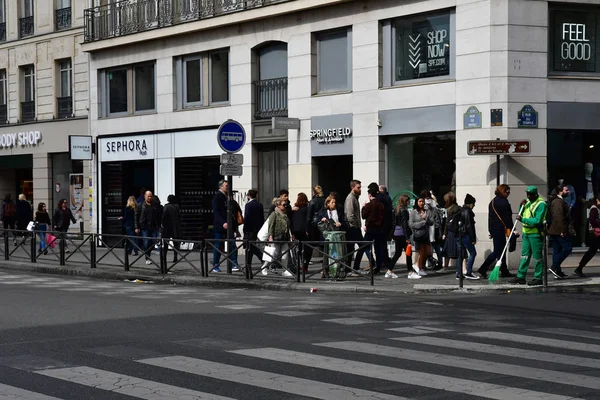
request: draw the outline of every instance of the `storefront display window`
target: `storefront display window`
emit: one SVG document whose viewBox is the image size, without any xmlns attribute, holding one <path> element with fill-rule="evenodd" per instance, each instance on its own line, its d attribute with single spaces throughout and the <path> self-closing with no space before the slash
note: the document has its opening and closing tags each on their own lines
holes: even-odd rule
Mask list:
<svg viewBox="0 0 600 400">
<path fill-rule="evenodd" d="M 600 72 L 600 66 L 598 60 L 598 32 L 600 13 L 600 9 L 585 9 L 581 8 L 573 9 L 555 8 L 550 10 L 550 68 L 554 72 L 565 72 L 596 73 Z"/>
<path fill-rule="evenodd" d="M 401 194 L 408 194 L 412 197 L 411 192 L 417 195 L 423 190 L 431 190 L 437 198 L 439 202 L 443 202 L 443 195 L 452 190 L 453 177 L 455 170 L 455 133 L 440 133 L 438 134 L 426 134 L 389 136 L 387 144 L 388 149 L 387 153 L 388 167 L 387 173 L 390 195 L 395 199 Z"/>
<path fill-rule="evenodd" d="M 74 175 L 78 176 L 80 181 L 79 184 L 83 185 L 83 161 L 70 159 L 69 153 L 56 153 L 51 155 L 52 161 L 52 186 L 53 192 L 52 205 L 47 208 L 52 209 L 56 207 L 59 200 L 64 199 L 68 200 L 74 214 L 83 217 L 82 211 L 74 202 L 74 192 L 73 188 L 78 185 L 73 185 Z M 82 197 L 81 196 L 82 192 L 80 190 L 77 203 L 81 204 Z"/>
<path fill-rule="evenodd" d="M 423 15 L 411 18 L 404 18 L 392 22 L 393 50 L 394 54 L 392 58 L 394 67 L 393 78 L 394 82 L 409 80 L 445 76 L 451 75 L 452 60 L 451 53 L 454 37 L 453 30 L 451 26 L 451 15 L 449 11 L 443 14 Z"/>
</svg>

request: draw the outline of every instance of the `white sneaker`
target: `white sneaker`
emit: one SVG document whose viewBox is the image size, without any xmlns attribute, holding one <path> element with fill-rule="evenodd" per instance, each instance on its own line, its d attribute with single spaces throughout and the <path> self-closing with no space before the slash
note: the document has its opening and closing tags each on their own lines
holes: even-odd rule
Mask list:
<svg viewBox="0 0 600 400">
<path fill-rule="evenodd" d="M 408 274 L 408 279 L 421 279 L 421 277 L 418 273 L 412 272 Z"/>
<path fill-rule="evenodd" d="M 268 275 L 268 268 L 264 268 L 261 270 L 261 274 L 265 276 Z"/>
<path fill-rule="evenodd" d="M 286 277 L 292 277 L 293 275 L 293 274 L 286 270 L 285 269 L 282 275 Z"/>
<path fill-rule="evenodd" d="M 392 271 L 388 271 L 387 273 L 386 271 L 385 278 L 392 278 L 394 279 L 399 277 L 394 273 Z"/>
<path fill-rule="evenodd" d="M 425 276 L 428 274 L 424 271 L 426 270 L 419 270 L 418 275 L 421 276 Z"/>
<path fill-rule="evenodd" d="M 233 266 L 232 268 L 232 272 L 237 272 L 241 271 L 240 267 L 236 265 L 237 266 Z"/>
<path fill-rule="evenodd" d="M 152 263 L 152 261 L 148 259 L 145 261 L 146 265 L 151 265 Z"/>
<path fill-rule="evenodd" d="M 413 262 L 412 267 L 414 271 L 414 272 L 418 274 L 419 272 L 419 268 L 417 264 L 415 262 L 414 264 Z"/>
</svg>

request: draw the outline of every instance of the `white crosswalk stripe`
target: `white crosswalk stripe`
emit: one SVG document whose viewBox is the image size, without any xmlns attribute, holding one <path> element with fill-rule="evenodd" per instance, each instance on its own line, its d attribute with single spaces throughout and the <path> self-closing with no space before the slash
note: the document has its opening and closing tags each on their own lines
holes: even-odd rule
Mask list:
<svg viewBox="0 0 600 400">
<path fill-rule="evenodd" d="M 415 361 L 484 372 L 550 382 L 567 382 L 572 385 L 600 390 L 600 380 L 596 377 L 551 370 L 535 368 L 504 363 L 487 361 L 476 359 L 407 349 L 357 342 L 347 341 L 349 342 L 335 342 L 316 344 L 321 346 L 388 357 Z"/>
<path fill-rule="evenodd" d="M 30 391 L 18 388 L 0 383 L 0 400 L 60 400 L 59 398 L 48 396 Z"/>
<path fill-rule="evenodd" d="M 565 396 L 493 384 L 446 376 L 367 363 L 306 353 L 274 348 L 256 348 L 258 349 L 236 350 L 230 352 L 256 358 L 333 371 L 412 385 L 443 390 L 456 393 L 460 393 L 492 399 L 502 399 L 561 400 L 574 399 L 570 396 Z"/>
<path fill-rule="evenodd" d="M 569 336 L 599 340 L 600 340 L 600 332 L 594 332 L 577 330 L 573 329 L 561 328 L 539 328 L 537 329 L 527 329 L 530 331 Z"/>
<path fill-rule="evenodd" d="M 482 332 L 466 333 L 466 335 L 483 338 L 494 339 L 504 341 L 509 341 L 534 345 L 559 348 L 567 350 L 571 350 L 596 353 L 600 353 L 600 345 L 553 339 L 516 334 L 509 334 L 498 332 L 486 331 L 488 332 Z"/>
<path fill-rule="evenodd" d="M 230 400 L 230 398 L 192 390 L 147 380 L 94 368 L 86 367 L 73 367 L 67 368 L 55 369 L 36 371 L 36 373 L 50 377 L 99 389 L 122 394 L 142 399 L 151 400 Z"/>
<path fill-rule="evenodd" d="M 355 388 L 326 383 L 252 369 L 235 366 L 182 356 L 167 356 L 142 360 L 138 360 L 138 362 L 159 367 L 171 369 L 196 375 L 231 381 L 249 385 L 318 399 L 331 400 L 361 399 L 378 400 L 406 400 L 405 397 L 393 396 Z"/>
</svg>

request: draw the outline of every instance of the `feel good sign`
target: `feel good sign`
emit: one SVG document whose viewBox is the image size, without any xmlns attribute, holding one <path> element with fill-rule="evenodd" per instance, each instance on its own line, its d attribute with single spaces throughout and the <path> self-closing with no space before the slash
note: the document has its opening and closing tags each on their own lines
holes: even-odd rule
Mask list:
<svg viewBox="0 0 600 400">
<path fill-rule="evenodd" d="M 31 131 L 27 132 L 23 132 L 2 134 L 0 136 L 0 149 L 18 147 L 23 147 L 34 146 L 38 145 L 41 141 L 42 136 L 40 131 Z"/>
</svg>

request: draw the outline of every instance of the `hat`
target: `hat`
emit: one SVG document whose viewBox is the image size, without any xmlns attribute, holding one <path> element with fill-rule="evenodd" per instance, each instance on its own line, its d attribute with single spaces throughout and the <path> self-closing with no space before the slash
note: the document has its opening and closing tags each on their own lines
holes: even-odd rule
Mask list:
<svg viewBox="0 0 600 400">
<path fill-rule="evenodd" d="M 538 188 L 535 186 L 528 186 L 526 189 L 526 193 L 529 194 L 538 194 Z"/>
<path fill-rule="evenodd" d="M 476 200 L 472 195 L 468 194 L 467 194 L 464 201 L 464 204 L 475 204 Z"/>
</svg>

